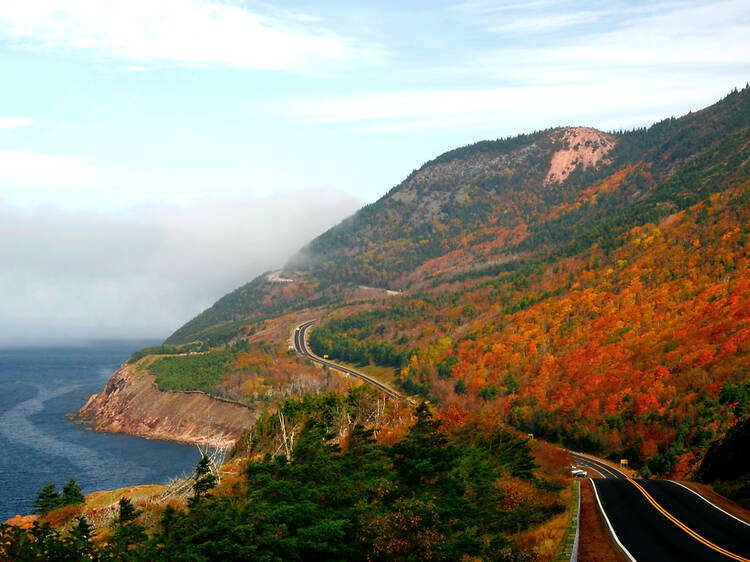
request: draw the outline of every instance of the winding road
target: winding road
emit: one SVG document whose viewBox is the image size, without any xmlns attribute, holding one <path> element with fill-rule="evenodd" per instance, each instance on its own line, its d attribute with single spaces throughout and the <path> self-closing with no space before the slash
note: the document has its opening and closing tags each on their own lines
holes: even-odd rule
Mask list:
<svg viewBox="0 0 750 562">
<path fill-rule="evenodd" d="M 728 561 L 750 562 L 750 525 L 719 508 L 697 493 L 675 481 L 634 479 L 610 465 L 587 456 L 571 452 L 575 462 L 597 472 L 602 476 L 591 480 L 597 504 L 613 538 L 623 552 L 630 560 L 639 562 L 696 561 Z M 311 320 L 296 326 L 293 335 L 294 350 L 300 355 L 366 382 L 390 397 L 400 399 L 404 397 L 388 386 L 364 374 L 315 355 L 307 345 L 307 332 L 315 321 Z M 583 527 L 581 533 L 587 532 Z"/>
<path fill-rule="evenodd" d="M 674 481 L 634 479 L 614 467 L 583 455 L 572 453 L 575 462 L 598 472 L 603 477 L 591 479 L 599 508 L 614 539 L 631 561 L 723 561 L 732 560 L 750 562 L 750 525 L 725 512 L 692 490 Z"/>
<path fill-rule="evenodd" d="M 339 371 L 361 380 L 381 391 L 388 396 L 395 399 L 400 399 L 404 398 L 401 394 L 384 384 L 360 372 L 338 364 L 318 356 L 311 351 L 307 345 L 307 330 L 314 324 L 315 320 L 311 320 L 299 325 L 294 329 L 293 338 L 294 349 L 298 354 L 308 358 L 317 363 L 328 366 Z M 410 403 L 414 404 L 413 400 L 406 398 Z"/>
</svg>

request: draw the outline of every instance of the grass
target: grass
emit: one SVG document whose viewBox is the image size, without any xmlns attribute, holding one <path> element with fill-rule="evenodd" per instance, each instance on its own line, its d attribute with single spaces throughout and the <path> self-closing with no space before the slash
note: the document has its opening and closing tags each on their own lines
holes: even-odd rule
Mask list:
<svg viewBox="0 0 750 562">
<path fill-rule="evenodd" d="M 578 505 L 578 499 L 580 492 L 580 481 L 576 481 L 572 487 L 568 504 L 568 509 L 566 512 L 567 520 L 563 534 L 558 543 L 555 554 L 551 559 L 561 561 L 570 560 L 572 550 L 578 522 L 578 515 L 577 511 Z"/>
</svg>

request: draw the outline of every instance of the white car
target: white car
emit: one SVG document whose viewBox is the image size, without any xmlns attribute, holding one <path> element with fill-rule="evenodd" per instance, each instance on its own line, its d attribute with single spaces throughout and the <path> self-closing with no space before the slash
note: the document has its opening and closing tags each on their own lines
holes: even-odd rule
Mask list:
<svg viewBox="0 0 750 562">
<path fill-rule="evenodd" d="M 574 476 L 584 478 L 588 476 L 587 471 L 584 470 L 579 468 L 573 467 L 572 469 L 572 473 Z"/>
</svg>

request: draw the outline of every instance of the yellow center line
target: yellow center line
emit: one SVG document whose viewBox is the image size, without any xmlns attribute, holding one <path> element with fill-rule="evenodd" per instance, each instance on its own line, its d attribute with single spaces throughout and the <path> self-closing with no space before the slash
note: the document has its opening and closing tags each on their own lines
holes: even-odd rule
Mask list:
<svg viewBox="0 0 750 562">
<path fill-rule="evenodd" d="M 676 525 L 688 534 L 700 542 L 712 549 L 730 558 L 743 562 L 750 562 L 750 559 L 737 555 L 722 548 L 701 536 L 676 518 L 655 501 L 651 495 L 639 484 L 634 479 L 628 479 L 646 498 L 656 509 Z"/>
</svg>

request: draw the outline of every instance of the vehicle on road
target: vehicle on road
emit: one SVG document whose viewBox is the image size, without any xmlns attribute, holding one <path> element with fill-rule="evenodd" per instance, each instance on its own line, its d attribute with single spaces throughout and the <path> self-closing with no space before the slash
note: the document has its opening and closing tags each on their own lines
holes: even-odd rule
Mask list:
<svg viewBox="0 0 750 562">
<path fill-rule="evenodd" d="M 580 468 L 575 467 L 571 467 L 573 476 L 577 477 L 586 478 L 588 475 L 587 471 Z"/>
</svg>

